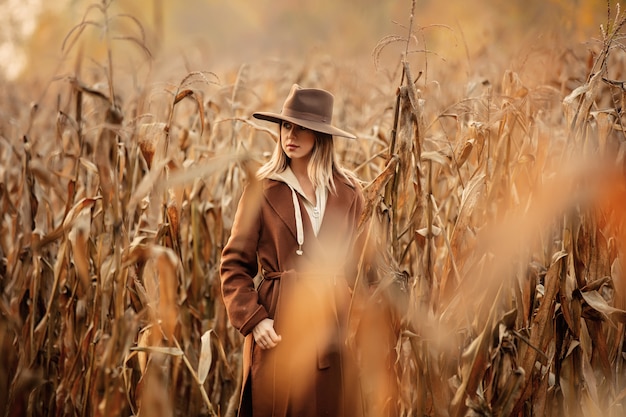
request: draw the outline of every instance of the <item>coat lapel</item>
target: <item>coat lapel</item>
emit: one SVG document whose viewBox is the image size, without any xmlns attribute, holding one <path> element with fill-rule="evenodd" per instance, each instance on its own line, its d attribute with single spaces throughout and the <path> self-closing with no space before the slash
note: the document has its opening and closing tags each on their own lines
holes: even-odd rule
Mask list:
<svg viewBox="0 0 626 417">
<path fill-rule="evenodd" d="M 275 211 L 278 216 L 285 224 L 290 231 L 294 238 L 296 238 L 295 212 L 293 206 L 291 190 L 287 185 L 281 182 L 273 180 L 268 180 L 264 189 L 265 198 L 269 206 Z"/>
<path fill-rule="evenodd" d="M 326 205 L 325 213 L 320 230 L 317 237 L 314 235 L 311 224 L 305 209 L 301 206 L 301 211 L 303 215 L 303 222 L 305 233 L 305 245 L 311 245 L 314 241 L 316 246 L 328 236 L 330 238 L 335 238 L 337 232 L 336 227 L 345 223 L 348 219 L 350 208 L 354 202 L 356 195 L 354 186 L 342 178 L 335 176 L 336 193 L 329 193 Z M 290 188 L 285 184 L 279 181 L 269 179 L 264 187 L 264 195 L 269 206 L 275 211 L 277 215 L 286 226 L 295 239 L 297 239 L 294 207 Z"/>
<path fill-rule="evenodd" d="M 325 235 L 336 236 L 336 226 L 342 224 L 348 220 L 347 217 L 356 196 L 354 186 L 343 179 L 335 176 L 336 193 L 329 193 L 324 218 L 318 236 L 319 240 L 324 240 Z"/>
</svg>

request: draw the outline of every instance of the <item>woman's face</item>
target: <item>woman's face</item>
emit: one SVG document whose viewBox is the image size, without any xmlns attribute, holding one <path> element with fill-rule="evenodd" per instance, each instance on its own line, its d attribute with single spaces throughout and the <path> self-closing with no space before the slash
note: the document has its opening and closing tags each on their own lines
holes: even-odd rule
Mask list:
<svg viewBox="0 0 626 417">
<path fill-rule="evenodd" d="M 316 139 L 315 132 L 311 130 L 292 123 L 291 122 L 283 121 L 281 125 L 281 146 L 287 157 L 292 160 L 299 160 L 299 159 L 308 161 L 314 146 Z"/>
</svg>

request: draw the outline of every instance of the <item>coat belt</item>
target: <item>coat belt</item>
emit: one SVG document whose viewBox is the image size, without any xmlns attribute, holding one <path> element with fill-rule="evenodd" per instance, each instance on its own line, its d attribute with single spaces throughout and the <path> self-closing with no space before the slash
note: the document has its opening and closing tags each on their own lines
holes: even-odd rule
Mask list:
<svg viewBox="0 0 626 417">
<path fill-rule="evenodd" d="M 328 279 L 328 275 L 320 273 L 311 273 L 295 272 L 294 270 L 284 271 L 268 271 L 262 270 L 262 278 L 266 280 L 280 280 L 284 274 L 291 273 L 295 274 L 299 279 L 306 279 L 315 280 Z M 344 279 L 345 276 L 342 274 L 333 274 L 332 279 L 335 284 L 339 278 Z"/>
<path fill-rule="evenodd" d="M 271 271 L 262 270 L 262 278 L 265 280 L 281 280 L 284 275 L 293 275 L 288 280 L 292 284 L 297 281 L 303 281 L 312 284 L 316 287 L 314 281 L 321 283 L 332 284 L 336 284 L 338 278 L 345 279 L 343 274 L 336 274 L 332 276 L 319 273 L 301 273 L 294 270 L 282 271 Z M 330 366 L 330 351 L 337 349 L 339 346 L 330 347 L 334 344 L 331 341 L 329 345 L 319 339 L 317 356 L 319 369 L 324 369 Z M 327 300 L 331 309 L 335 324 L 338 330 L 341 327 L 336 304 L 335 294 L 332 290 L 329 294 L 332 298 Z M 338 339 L 334 343 L 342 344 Z M 278 314 L 279 305 L 275 313 Z M 285 283 L 280 283 L 281 288 Z M 282 287 L 279 291 L 283 291 Z M 278 304 L 281 304 L 279 300 Z M 282 297 L 283 295 L 278 296 Z"/>
<path fill-rule="evenodd" d="M 284 272 L 280 271 L 269 272 L 264 270 L 262 272 L 262 278 L 266 279 L 267 280 L 271 280 L 280 279 L 282 276 Z"/>
</svg>

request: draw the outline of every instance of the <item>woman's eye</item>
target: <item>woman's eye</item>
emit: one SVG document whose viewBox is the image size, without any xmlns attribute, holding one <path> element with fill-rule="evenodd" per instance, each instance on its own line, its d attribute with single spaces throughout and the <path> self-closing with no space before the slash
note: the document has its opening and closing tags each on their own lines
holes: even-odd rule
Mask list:
<svg viewBox="0 0 626 417">
<path fill-rule="evenodd" d="M 291 129 L 292 125 L 292 124 L 288 122 L 284 122 L 282 126 L 283 126 L 283 128 L 288 130 Z"/>
</svg>

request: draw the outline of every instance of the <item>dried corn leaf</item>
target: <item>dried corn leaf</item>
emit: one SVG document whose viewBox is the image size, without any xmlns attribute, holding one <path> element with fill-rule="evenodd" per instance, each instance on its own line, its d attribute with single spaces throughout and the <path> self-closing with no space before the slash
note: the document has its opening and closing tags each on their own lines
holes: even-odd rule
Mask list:
<svg viewBox="0 0 626 417">
<path fill-rule="evenodd" d="M 207 331 L 202 335 L 201 340 L 201 349 L 197 373 L 200 383 L 204 383 L 209 373 L 213 360 L 212 356 L 211 337 L 213 331 L 212 329 Z"/>
<path fill-rule="evenodd" d="M 525 380 L 523 386 L 524 391 L 522 395 L 518 400 L 512 412 L 515 413 L 521 408 L 524 401 L 530 396 L 532 387 L 532 382 L 531 378 L 533 374 L 538 355 L 537 349 L 541 350 L 546 346 L 550 339 L 550 332 L 546 333 L 546 328 L 552 323 L 554 313 L 556 306 L 556 298 L 565 266 L 563 265 L 567 258 L 566 252 L 558 252 L 553 257 L 553 261 L 545 277 L 545 291 L 538 309 L 532 320 L 529 344 L 522 355 L 521 366 L 525 372 Z"/>
<path fill-rule="evenodd" d="M 626 311 L 610 306 L 598 291 L 585 291 L 587 292 L 580 292 L 586 304 L 599 314 L 605 319 L 615 325 L 615 321 L 626 323 Z"/>
<path fill-rule="evenodd" d="M 457 218 L 453 228 L 450 240 L 450 254 L 458 254 L 462 253 L 462 247 L 466 233 L 470 224 L 472 216 L 485 187 L 485 175 L 477 175 L 468 183 L 462 194 L 461 201 Z M 442 290 L 441 292 L 442 298 L 448 297 L 451 290 L 451 280 L 457 278 L 455 274 L 455 268 L 453 268 L 452 259 L 449 258 L 444 271 L 441 286 Z"/>
<path fill-rule="evenodd" d="M 466 396 L 470 399 L 475 399 L 476 395 L 476 391 L 482 380 L 484 374 L 490 363 L 489 358 L 489 351 L 492 341 L 495 337 L 493 332 L 497 332 L 498 328 L 494 323 L 498 309 L 498 304 L 494 303 L 491 307 L 488 318 L 482 331 L 471 343 L 465 350 L 462 355 L 461 376 L 462 380 L 461 385 L 457 388 L 453 399 L 450 406 L 453 416 L 459 417 L 465 415 L 466 411 Z M 501 286 L 495 299 L 499 298 L 502 288 Z"/>
<path fill-rule="evenodd" d="M 83 198 L 72 207 L 66 215 L 63 221 L 63 227 L 67 229 L 75 222 L 78 216 L 80 216 L 82 211 L 88 208 L 92 208 L 94 204 L 103 198 L 99 196 L 92 198 Z"/>
<path fill-rule="evenodd" d="M 163 331 L 166 337 L 170 338 L 174 333 L 178 318 L 178 273 L 179 263 L 176 257 L 172 251 L 161 249 L 154 249 L 157 253 L 156 265 L 159 282 L 159 314 L 161 318 Z"/>
<path fill-rule="evenodd" d="M 151 335 L 152 331 L 148 328 L 141 332 L 138 338 L 137 343 L 137 349 L 130 348 L 131 350 L 137 352 L 137 356 L 140 369 L 141 373 L 144 374 L 146 370 L 147 365 L 148 357 L 144 348 L 151 346 Z"/>
<path fill-rule="evenodd" d="M 184 352 L 180 349 L 176 347 L 172 347 L 150 346 L 137 346 L 129 348 L 133 351 L 151 353 L 156 353 L 169 355 L 178 357 L 183 356 Z"/>
<path fill-rule="evenodd" d="M 472 151 L 474 149 L 475 139 L 471 138 L 463 142 L 459 149 L 457 149 L 456 158 L 456 162 L 459 169 L 464 165 Z"/>
<path fill-rule="evenodd" d="M 89 231 L 82 228 L 75 232 L 75 237 L 72 241 L 73 260 L 78 274 L 83 291 L 87 291 L 89 289 L 91 280 L 90 273 L 89 239 L 88 241 Z"/>
<path fill-rule="evenodd" d="M 426 151 L 421 153 L 421 159 L 425 161 L 431 161 L 443 166 L 446 167 L 448 166 L 450 161 L 448 157 L 442 153 L 437 151 Z"/>
</svg>

